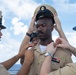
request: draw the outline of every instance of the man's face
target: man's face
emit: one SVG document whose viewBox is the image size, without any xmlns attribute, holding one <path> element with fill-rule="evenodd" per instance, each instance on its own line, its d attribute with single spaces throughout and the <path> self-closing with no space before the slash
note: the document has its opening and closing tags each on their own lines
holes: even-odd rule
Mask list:
<svg viewBox="0 0 76 75">
<path fill-rule="evenodd" d="M 46 18 L 41 18 L 43 19 L 39 19 L 36 23 L 36 28 L 38 35 L 39 39 L 44 40 L 48 39 L 50 36 L 53 29 L 53 24 L 52 19 Z"/>
<path fill-rule="evenodd" d="M 2 35 L 1 29 L 2 30 L 0 26 L 0 39 Z"/>
</svg>

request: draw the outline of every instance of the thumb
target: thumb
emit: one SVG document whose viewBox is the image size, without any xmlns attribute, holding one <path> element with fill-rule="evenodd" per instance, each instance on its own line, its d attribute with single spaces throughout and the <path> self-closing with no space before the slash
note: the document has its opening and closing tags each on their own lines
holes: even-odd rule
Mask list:
<svg viewBox="0 0 76 75">
<path fill-rule="evenodd" d="M 60 48 L 64 47 L 60 44 L 58 44 L 57 47 L 62 47 Z"/>
</svg>

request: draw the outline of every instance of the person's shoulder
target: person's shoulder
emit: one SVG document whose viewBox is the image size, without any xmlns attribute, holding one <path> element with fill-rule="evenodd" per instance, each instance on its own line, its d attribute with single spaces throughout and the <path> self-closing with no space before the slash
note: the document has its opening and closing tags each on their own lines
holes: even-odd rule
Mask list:
<svg viewBox="0 0 76 75">
<path fill-rule="evenodd" d="M 3 68 L 4 67 L 1 63 L 0 66 L 0 68 Z"/>
<path fill-rule="evenodd" d="M 57 48 L 56 54 L 57 53 L 59 53 L 65 55 L 70 55 L 71 57 L 72 53 L 70 52 L 71 51 L 63 48 Z"/>
<path fill-rule="evenodd" d="M 67 64 L 67 66 L 74 68 L 76 71 L 76 63 L 71 63 Z"/>
</svg>

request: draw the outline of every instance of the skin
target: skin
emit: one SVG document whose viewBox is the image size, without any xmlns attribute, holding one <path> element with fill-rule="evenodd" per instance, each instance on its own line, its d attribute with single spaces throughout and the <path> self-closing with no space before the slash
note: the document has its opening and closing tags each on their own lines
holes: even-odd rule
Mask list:
<svg viewBox="0 0 76 75">
<path fill-rule="evenodd" d="M 18 71 L 17 75 L 28 75 L 30 68 L 31 65 L 34 59 L 34 54 L 33 50 L 35 49 L 31 48 L 30 50 L 26 50 L 25 55 L 24 61 L 22 66 L 20 70 Z"/>
<path fill-rule="evenodd" d="M 52 34 L 53 26 L 52 19 L 46 18 L 42 18 L 44 19 L 39 19 L 36 23 L 36 28 L 38 35 L 39 40 L 40 38 L 40 43 L 41 45 L 45 45 L 45 46 L 51 42 L 52 42 Z"/>
</svg>

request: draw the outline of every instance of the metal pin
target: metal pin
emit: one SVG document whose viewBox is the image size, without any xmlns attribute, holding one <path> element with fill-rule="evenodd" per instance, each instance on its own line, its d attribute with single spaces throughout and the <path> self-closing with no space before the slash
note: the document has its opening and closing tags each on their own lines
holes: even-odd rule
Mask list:
<svg viewBox="0 0 76 75">
<path fill-rule="evenodd" d="M 54 24 L 55 27 L 57 24 Z"/>
</svg>

